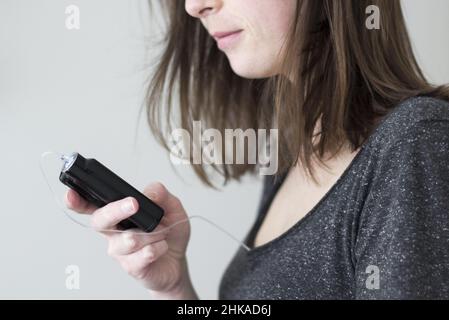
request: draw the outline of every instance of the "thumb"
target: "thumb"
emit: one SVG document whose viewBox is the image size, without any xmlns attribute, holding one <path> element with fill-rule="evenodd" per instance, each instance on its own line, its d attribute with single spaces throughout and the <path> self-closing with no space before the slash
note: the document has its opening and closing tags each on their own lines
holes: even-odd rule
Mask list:
<svg viewBox="0 0 449 320">
<path fill-rule="evenodd" d="M 163 208 L 165 212 L 169 214 L 178 213 L 186 213 L 181 202 L 177 197 L 170 193 L 167 189 L 161 182 L 156 182 L 149 185 L 144 189 L 143 194 L 146 196 L 162 208 Z"/>
</svg>

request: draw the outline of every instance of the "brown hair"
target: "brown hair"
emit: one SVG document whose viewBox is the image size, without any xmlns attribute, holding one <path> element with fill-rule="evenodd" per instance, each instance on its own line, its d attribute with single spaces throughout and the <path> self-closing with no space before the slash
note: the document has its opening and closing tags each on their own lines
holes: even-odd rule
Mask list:
<svg viewBox="0 0 449 320">
<path fill-rule="evenodd" d="M 300 162 L 305 171 L 315 180 L 311 160 L 315 154 L 320 162 L 325 152 L 336 155 L 346 142 L 355 151 L 361 146 L 375 127 L 377 119 L 384 116 L 396 105 L 409 97 L 425 95 L 449 100 L 449 87 L 434 87 L 428 83 L 415 59 L 405 24 L 399 0 L 298 0 L 297 13 L 284 51 L 283 74 L 289 77 L 279 76 L 267 79 L 243 79 L 233 72 L 224 53 L 220 51 L 199 20 L 191 17 L 185 11 L 183 1 L 163 1 L 169 20 L 165 41 L 165 48 L 147 92 L 147 115 L 149 125 L 159 142 L 168 149 L 167 137 L 174 125 L 192 132 L 192 121 L 200 120 L 223 133 L 225 129 L 240 129 L 280 128 L 279 133 L 279 172 L 283 172 Z M 242 175 L 255 170 L 256 165 L 223 165 L 211 167 L 224 176 L 224 183 L 231 179 L 239 180 Z M 368 17 L 364 10 L 370 5 L 377 5 L 381 10 L 379 30 L 370 30 L 364 26 Z M 209 174 L 204 166 L 191 164 L 203 183 L 213 186 Z M 318 143 L 314 144 L 315 126 L 319 119 L 321 124 Z M 180 120 L 173 124 L 175 104 L 179 108 Z"/>
</svg>

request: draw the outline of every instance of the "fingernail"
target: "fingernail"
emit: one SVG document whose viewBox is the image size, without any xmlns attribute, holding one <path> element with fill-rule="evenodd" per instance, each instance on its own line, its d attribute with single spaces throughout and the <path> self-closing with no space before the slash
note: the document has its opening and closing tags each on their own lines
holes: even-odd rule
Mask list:
<svg viewBox="0 0 449 320">
<path fill-rule="evenodd" d="M 143 254 L 144 258 L 152 259 L 154 256 L 154 254 L 152 250 L 150 249 L 152 248 L 147 247 L 146 249 L 145 247 Z"/>
<path fill-rule="evenodd" d="M 69 192 L 66 192 L 65 195 L 65 200 L 66 204 L 70 204 Z"/>
<path fill-rule="evenodd" d="M 73 193 L 72 195 L 71 192 L 67 191 L 65 195 L 66 201 L 67 206 L 72 207 L 73 207 L 74 201 Z"/>
<path fill-rule="evenodd" d="M 132 234 L 128 233 L 130 234 L 125 234 L 125 236 L 124 240 L 126 244 L 127 247 L 130 248 L 134 248 L 134 247 L 136 243 L 136 242 L 133 237 Z"/>
<path fill-rule="evenodd" d="M 132 200 L 133 199 L 128 199 L 121 205 L 121 209 L 123 213 L 133 213 L 135 211 L 134 204 Z"/>
</svg>

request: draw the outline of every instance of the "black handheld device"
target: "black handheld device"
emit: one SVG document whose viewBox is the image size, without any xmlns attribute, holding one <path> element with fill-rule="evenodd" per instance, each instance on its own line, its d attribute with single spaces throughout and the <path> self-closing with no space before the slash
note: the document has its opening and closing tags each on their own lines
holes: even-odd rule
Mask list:
<svg viewBox="0 0 449 320">
<path fill-rule="evenodd" d="M 69 156 L 63 156 L 64 163 L 59 178 L 62 183 L 75 190 L 78 194 L 89 202 L 99 207 L 102 207 L 109 203 L 131 196 L 135 198 L 139 204 L 139 209 L 135 214 L 119 223 L 119 227 L 125 230 L 133 228 L 138 228 L 145 232 L 150 232 L 156 228 L 164 214 L 164 210 L 109 169 L 95 159 L 87 159 L 78 153 L 74 153 Z"/>
</svg>

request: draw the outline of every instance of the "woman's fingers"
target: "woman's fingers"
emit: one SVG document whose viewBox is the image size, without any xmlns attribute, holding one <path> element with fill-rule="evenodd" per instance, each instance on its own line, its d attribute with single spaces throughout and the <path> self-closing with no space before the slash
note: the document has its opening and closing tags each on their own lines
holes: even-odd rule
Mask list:
<svg viewBox="0 0 449 320">
<path fill-rule="evenodd" d="M 126 232 L 114 233 L 108 233 L 108 254 L 113 257 L 118 256 L 131 254 L 137 251 L 150 244 L 158 242 L 165 239 L 166 233 L 163 228 L 158 227 L 151 233 L 143 235 L 141 230 L 138 229 L 128 230 Z"/>
<path fill-rule="evenodd" d="M 77 192 L 70 188 L 66 193 L 65 202 L 68 208 L 79 213 L 92 214 L 92 219 L 91 224 L 94 229 L 101 230 L 114 230 L 116 225 L 121 221 L 129 217 L 138 211 L 138 207 L 139 205 L 136 199 L 130 197 L 110 203 L 103 207 L 99 208 L 82 198 Z M 157 204 L 163 208 L 166 213 L 177 213 L 184 212 L 184 209 L 180 200 L 168 191 L 162 183 L 153 183 L 146 187 L 143 193 Z"/>
<path fill-rule="evenodd" d="M 118 257 L 118 261 L 119 261 L 122 267 L 128 274 L 137 279 L 142 279 L 147 277 L 149 270 L 147 266 L 158 259 L 168 251 L 168 246 L 167 241 L 163 240 L 158 242 L 145 246 L 139 250 L 131 254 Z"/>
<path fill-rule="evenodd" d="M 117 224 L 135 214 L 138 210 L 139 204 L 135 198 L 131 197 L 126 198 L 110 203 L 105 206 L 98 209 L 99 210 L 94 211 L 91 217 L 91 226 L 95 229 L 100 231 L 103 230 L 113 230 Z"/>
<path fill-rule="evenodd" d="M 77 192 L 72 189 L 68 189 L 66 193 L 65 194 L 65 203 L 68 208 L 76 212 L 83 214 L 91 214 L 96 210 L 99 208 L 90 203 L 81 197 Z"/>
</svg>

